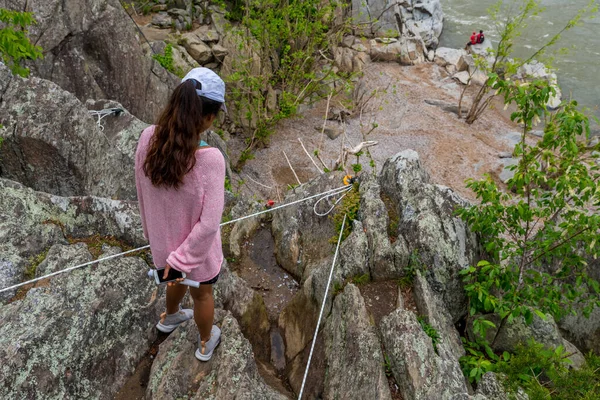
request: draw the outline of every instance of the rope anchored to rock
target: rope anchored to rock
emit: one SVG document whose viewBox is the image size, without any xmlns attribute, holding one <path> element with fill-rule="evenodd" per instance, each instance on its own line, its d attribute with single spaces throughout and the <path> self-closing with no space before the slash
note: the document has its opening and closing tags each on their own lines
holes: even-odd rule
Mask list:
<svg viewBox="0 0 600 400">
<path fill-rule="evenodd" d="M 343 186 L 287 203 L 258 212 L 229 221 L 220 224 L 221 227 L 240 221 L 267 213 L 307 201 L 319 197 L 321 198 L 315 203 L 314 211 L 316 215 L 323 216 L 329 214 L 341 198 L 336 201 L 333 208 L 332 206 L 326 213 L 322 214 L 316 211 L 316 205 L 324 199 L 340 194 L 345 194 L 352 189 L 352 186 L 345 185 Z M 137 248 L 81 264 L 58 271 L 30 280 L 1 289 L 0 288 L 0 293 L 14 289 L 46 279 L 57 275 L 65 273 L 87 266 L 119 257 L 128 254 L 147 249 L 151 246 L 148 245 Z"/>
<path fill-rule="evenodd" d="M 301 400 L 310 366 L 318 332 L 327 298 L 328 293 L 331 282 L 336 261 L 340 245 L 344 230 L 347 214 L 345 214 L 340 231 L 334 256 L 327 283 L 323 300 L 321 307 L 320 312 L 312 342 L 308 360 L 304 375 L 298 400 Z"/>
</svg>

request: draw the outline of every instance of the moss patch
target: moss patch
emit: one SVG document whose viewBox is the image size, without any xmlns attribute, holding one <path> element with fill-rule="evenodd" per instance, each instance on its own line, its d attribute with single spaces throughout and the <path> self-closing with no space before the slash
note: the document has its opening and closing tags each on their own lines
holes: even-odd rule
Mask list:
<svg viewBox="0 0 600 400">
<path fill-rule="evenodd" d="M 388 216 L 388 222 L 387 231 L 390 242 L 393 243 L 397 240 L 398 236 L 398 232 L 400 217 L 396 206 L 390 197 L 386 193 L 381 193 L 380 197 L 384 204 L 387 210 Z"/>
</svg>

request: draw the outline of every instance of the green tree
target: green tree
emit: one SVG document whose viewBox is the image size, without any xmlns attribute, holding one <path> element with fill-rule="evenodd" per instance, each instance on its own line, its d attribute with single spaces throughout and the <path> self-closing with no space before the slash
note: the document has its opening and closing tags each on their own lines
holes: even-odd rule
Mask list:
<svg viewBox="0 0 600 400">
<path fill-rule="evenodd" d="M 473 190 L 480 202 L 458 212 L 480 236 L 489 259 L 462 271 L 469 303 L 469 318 L 478 337 L 485 338 L 487 330 L 496 326 L 483 318 L 482 314 L 495 313 L 501 317 L 499 328 L 521 316 L 530 324 L 535 313 L 545 320 L 547 312 L 557 319 L 569 313 L 582 313 L 587 316 L 595 307 L 600 306 L 600 284 L 590 277 L 588 262 L 600 254 L 598 239 L 600 232 L 600 172 L 598 152 L 600 145 L 589 147 L 590 129 L 588 117 L 578 110 L 576 101 L 564 103 L 556 113 L 547 114 L 545 105 L 553 90 L 546 81 L 520 83 L 491 76 L 494 85 L 507 103 L 515 103 L 518 109 L 511 116 L 512 121 L 523 123 L 523 136 L 515 151 L 515 157 L 519 158 L 519 163 L 511 168 L 515 174 L 507 183 L 509 192 L 502 191 L 489 176 L 481 180 L 469 180 L 467 186 Z M 527 144 L 524 134 L 545 112 L 547 121 L 542 139 L 534 145 Z"/>
<path fill-rule="evenodd" d="M 32 13 L 26 12 L 13 11 L 0 8 L 0 60 L 10 68 L 13 73 L 25 77 L 29 76 L 29 69 L 21 65 L 22 61 L 27 59 L 34 60 L 42 57 L 42 47 L 31 44 L 27 36 L 27 27 L 36 22 Z"/>
<path fill-rule="evenodd" d="M 541 6 L 541 0 L 513 0 L 509 2 L 501 0 L 488 10 L 495 31 L 499 40 L 496 48 L 489 49 L 486 55 L 473 54 L 476 68 L 471 68 L 469 79 L 461 94 L 458 104 L 458 117 L 462 117 L 462 105 L 465 94 L 472 81 L 473 75 L 478 71 L 488 77 L 478 90 L 473 98 L 466 117 L 466 122 L 471 124 L 483 114 L 495 96 L 498 80 L 494 77 L 499 76 L 508 79 L 515 75 L 520 67 L 534 60 L 544 62 L 549 68 L 553 57 L 546 57 L 548 50 L 558 43 L 563 33 L 580 24 L 584 16 L 594 14 L 597 10 L 596 0 L 590 0 L 589 4 L 581 10 L 563 26 L 561 30 L 526 58 L 517 58 L 513 56 L 514 46 L 518 39 L 527 28 L 529 20 L 543 13 L 545 8 Z"/>
<path fill-rule="evenodd" d="M 339 6 L 338 1 L 304 0 L 283 1 L 267 0 L 244 0 L 243 5 L 236 1 L 229 18 L 241 21 L 239 26 L 230 30 L 238 37 L 240 49 L 251 49 L 255 51 L 245 59 L 235 60 L 231 74 L 227 76 L 229 96 L 235 106 L 231 114 L 238 126 L 249 128 L 249 140 L 238 164 L 238 168 L 250 157 L 254 147 L 268 144 L 274 125 L 280 120 L 295 115 L 298 106 L 308 99 L 312 101 L 326 96 L 332 91 L 340 91 L 349 88 L 349 80 L 334 71 L 331 65 L 324 66 L 323 61 L 331 57 L 332 44 L 338 42 L 345 27 L 334 23 L 335 8 Z"/>
</svg>

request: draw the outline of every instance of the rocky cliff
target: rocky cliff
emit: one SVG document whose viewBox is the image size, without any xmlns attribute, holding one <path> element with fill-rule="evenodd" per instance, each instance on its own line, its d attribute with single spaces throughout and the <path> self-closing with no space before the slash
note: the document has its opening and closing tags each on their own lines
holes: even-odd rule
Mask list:
<svg viewBox="0 0 600 400">
<path fill-rule="evenodd" d="M 298 397 L 314 335 L 318 331 L 304 399 L 463 399 L 484 400 L 509 399 L 494 373 L 487 373 L 475 389 L 464 377 L 458 360 L 466 353 L 460 339 L 469 334 L 465 321 L 467 303 L 459 272 L 483 258 L 478 239 L 454 212 L 469 201 L 441 182 L 489 168 L 482 162 L 472 163 L 464 148 L 475 147 L 483 138 L 455 128 L 446 111 L 423 101 L 423 94 L 411 90 L 414 86 L 427 87 L 427 96 L 453 97 L 460 88 L 447 77 L 470 67 L 467 56 L 438 48 L 435 65 L 381 69 L 371 64 L 376 77 L 365 74 L 365 80 L 377 84 L 392 70 L 399 91 L 386 93 L 386 141 L 373 151 L 380 167 L 361 173 L 351 198 L 358 209 L 346 239 L 342 242 L 327 297 L 326 284 L 332 265 L 336 229 L 334 218 L 315 215 L 312 202 L 286 208 L 223 228 L 224 253 L 228 256 L 215 289 L 216 323 L 222 328 L 222 342 L 210 363 L 200 363 L 193 357 L 198 331 L 191 320 L 166 337 L 158 335 L 154 326 L 164 306 L 164 290 L 145 279 L 153 260 L 145 251 L 90 266 L 0 294 L 0 398 L 20 399 L 111 398 L 278 399 Z M 22 8 L 27 3 L 40 21 L 32 32 L 49 54 L 33 67 L 32 78 L 15 77 L 0 62 L 0 136 L 5 140 L 0 149 L 0 288 L 146 244 L 142 234 L 133 181 L 133 156 L 139 134 L 167 96 L 175 79 L 143 54 L 132 24 L 116 0 L 76 2 L 25 2 L 0 0 L 0 7 Z M 441 32 L 442 15 L 439 1 L 352 2 L 352 11 L 359 17 L 382 14 L 370 31 L 343 39 L 332 61 L 353 70 L 379 60 L 409 65 L 424 63 Z M 578 349 L 599 349 L 600 320 L 595 313 L 590 321 L 572 317 L 559 321 L 536 319 L 530 327 L 520 321 L 498 333 L 497 351 L 510 350 L 530 336 L 549 346 L 566 345 L 574 363 L 582 361 Z M 243 50 L 233 46 L 220 54 L 222 19 L 216 11 L 178 49 L 188 66 L 199 60 L 204 48 L 207 63 L 226 68 L 228 58 Z M 344 172 L 314 174 L 308 161 L 299 170 L 303 184 L 278 194 L 278 203 L 295 201 L 340 186 Z M 264 190 L 271 183 L 255 172 L 284 171 L 273 153 L 282 149 L 276 144 L 260 152 L 238 178 L 257 177 Z M 228 193 L 227 220 L 265 209 L 258 192 Z M 323 118 L 313 107 L 289 134 L 283 125 L 280 146 L 288 146 Z M 348 121 L 348 131 L 329 144 L 337 152 L 343 140 L 357 140 L 358 122 Z M 227 153 L 227 145 L 215 134 L 208 134 L 208 142 Z M 490 146 L 476 158 L 496 158 L 497 148 Z M 431 151 L 446 164 L 447 168 L 432 168 Z M 190 15 L 164 11 L 173 20 L 185 22 Z M 452 144 L 452 159 L 444 158 L 439 149 Z M 486 119 L 477 129 L 498 128 Z M 120 110 L 98 119 L 98 110 Z M 235 148 L 243 139 L 233 137 L 228 144 Z M 318 314 L 324 302 L 324 316 L 318 328 Z M 427 134 L 440 131 L 446 142 Z M 423 128 L 424 119 L 432 120 L 434 127 Z M 187 9 L 185 1 L 170 9 Z M 469 170 L 456 174 L 452 167 Z M 323 202 L 332 206 L 335 198 Z"/>
</svg>

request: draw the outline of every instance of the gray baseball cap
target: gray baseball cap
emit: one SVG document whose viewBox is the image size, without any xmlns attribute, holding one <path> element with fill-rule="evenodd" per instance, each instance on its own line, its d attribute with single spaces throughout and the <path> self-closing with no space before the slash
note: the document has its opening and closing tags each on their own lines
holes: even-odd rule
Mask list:
<svg viewBox="0 0 600 400">
<path fill-rule="evenodd" d="M 198 67 L 189 71 L 182 80 L 182 83 L 188 80 L 193 79 L 200 82 L 202 89 L 196 89 L 197 95 L 222 103 L 222 108 L 226 113 L 227 111 L 225 104 L 225 83 L 215 72 L 210 69 L 203 67 Z"/>
</svg>

